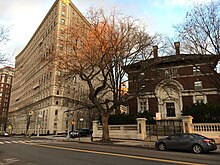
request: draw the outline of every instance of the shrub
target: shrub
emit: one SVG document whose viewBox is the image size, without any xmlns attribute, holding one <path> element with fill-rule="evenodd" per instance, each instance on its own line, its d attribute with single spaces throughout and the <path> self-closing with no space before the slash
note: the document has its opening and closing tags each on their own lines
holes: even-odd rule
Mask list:
<svg viewBox="0 0 220 165">
<path fill-rule="evenodd" d="M 213 123 L 220 122 L 220 105 L 216 104 L 212 104 L 196 103 L 197 104 L 193 104 L 192 107 L 185 107 L 183 111 L 183 115 L 191 115 L 193 118 L 193 122 L 198 123 Z"/>
</svg>

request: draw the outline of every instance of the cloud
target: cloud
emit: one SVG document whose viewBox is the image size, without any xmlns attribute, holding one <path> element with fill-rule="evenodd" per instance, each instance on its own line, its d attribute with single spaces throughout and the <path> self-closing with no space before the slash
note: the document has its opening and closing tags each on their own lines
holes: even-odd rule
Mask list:
<svg viewBox="0 0 220 165">
<path fill-rule="evenodd" d="M 153 3 L 157 8 L 162 8 L 167 9 L 177 7 L 188 7 L 192 6 L 196 4 L 204 4 L 209 3 L 214 0 L 154 0 Z"/>
<path fill-rule="evenodd" d="M 81 12 L 85 15 L 90 6 L 91 7 L 99 8 L 110 9 L 114 7 L 119 10 L 126 15 L 130 15 L 141 20 L 148 25 L 149 32 L 172 33 L 172 24 L 176 22 L 185 16 L 186 10 L 195 3 L 206 3 L 212 0 L 71 0 Z M 30 39 L 53 4 L 56 0 L 10 0 L 10 2 L 4 0 L 0 0 L 0 23 L 6 27 L 13 26 L 10 35 L 11 40 L 10 43 L 11 47 L 16 48 L 17 52 L 21 50 Z"/>
</svg>

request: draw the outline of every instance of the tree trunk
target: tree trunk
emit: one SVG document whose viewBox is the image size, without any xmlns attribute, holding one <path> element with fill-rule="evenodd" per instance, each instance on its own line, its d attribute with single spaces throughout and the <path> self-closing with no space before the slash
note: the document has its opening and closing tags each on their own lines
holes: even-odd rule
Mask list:
<svg viewBox="0 0 220 165">
<path fill-rule="evenodd" d="M 102 142 L 105 143 L 110 143 L 111 142 L 109 134 L 108 120 L 109 118 L 109 112 L 107 112 L 103 114 L 102 117 L 102 127 L 103 125 L 102 129 L 103 131 L 102 138 Z"/>
<path fill-rule="evenodd" d="M 30 116 L 28 116 L 27 119 L 26 132 L 25 131 L 26 136 L 28 136 L 28 132 L 30 123 Z"/>
</svg>

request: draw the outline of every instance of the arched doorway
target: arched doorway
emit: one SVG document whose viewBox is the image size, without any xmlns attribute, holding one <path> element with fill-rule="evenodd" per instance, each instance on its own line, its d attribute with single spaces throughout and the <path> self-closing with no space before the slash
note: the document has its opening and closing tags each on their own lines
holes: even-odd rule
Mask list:
<svg viewBox="0 0 220 165">
<path fill-rule="evenodd" d="M 175 80 L 170 79 L 168 80 L 164 80 L 158 84 L 155 90 L 156 96 L 158 100 L 158 111 L 160 115 L 161 119 L 176 119 L 181 118 L 183 104 L 182 103 L 182 96 L 181 92 L 183 89 L 182 85 L 177 81 Z"/>
</svg>

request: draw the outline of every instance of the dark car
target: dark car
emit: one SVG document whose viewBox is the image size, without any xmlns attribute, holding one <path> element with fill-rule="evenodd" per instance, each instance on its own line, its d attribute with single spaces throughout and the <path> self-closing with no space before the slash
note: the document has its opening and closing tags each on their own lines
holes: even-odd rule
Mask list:
<svg viewBox="0 0 220 165">
<path fill-rule="evenodd" d="M 70 133 L 70 137 L 75 138 L 80 136 L 81 137 L 86 137 L 92 134 L 92 131 L 88 128 L 81 128 L 83 129 L 71 131 Z"/>
<path fill-rule="evenodd" d="M 175 134 L 167 137 L 167 138 L 160 139 L 155 143 L 155 147 L 159 150 L 161 151 L 168 150 L 185 150 L 192 151 L 195 153 L 199 153 L 212 151 L 217 149 L 217 145 L 215 144 L 215 140 L 198 134 L 190 133 L 178 133 L 180 134 Z"/>
<path fill-rule="evenodd" d="M 88 128 L 83 128 L 79 130 L 79 133 L 81 137 L 85 137 L 91 135 L 92 133 L 92 131 Z"/>
</svg>

